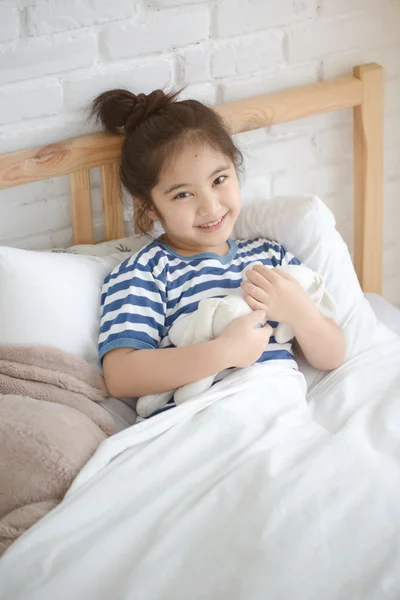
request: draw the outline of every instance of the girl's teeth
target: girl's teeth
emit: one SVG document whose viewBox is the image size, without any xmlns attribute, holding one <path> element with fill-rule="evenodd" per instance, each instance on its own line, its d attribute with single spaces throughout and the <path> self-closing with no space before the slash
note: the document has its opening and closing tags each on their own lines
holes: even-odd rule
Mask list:
<svg viewBox="0 0 400 600">
<path fill-rule="evenodd" d="M 206 228 L 211 227 L 217 224 L 222 221 L 223 217 L 220 218 L 220 219 L 212 223 L 210 223 L 206 225 L 200 226 L 202 228 Z"/>
</svg>

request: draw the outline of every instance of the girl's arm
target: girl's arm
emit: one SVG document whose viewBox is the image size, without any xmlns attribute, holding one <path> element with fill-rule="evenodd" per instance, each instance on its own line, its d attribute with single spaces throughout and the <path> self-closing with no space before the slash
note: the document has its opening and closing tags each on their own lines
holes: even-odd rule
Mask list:
<svg viewBox="0 0 400 600">
<path fill-rule="evenodd" d="M 343 334 L 336 324 L 321 315 L 296 279 L 278 269 L 272 269 L 262 266 L 256 266 L 246 274 L 250 281 L 242 284 L 245 294 L 245 298 L 251 308 L 265 310 L 268 319 L 289 324 L 293 327 L 295 337 L 307 361 L 312 367 L 322 370 L 331 370 L 337 368 L 342 363 L 345 353 L 345 343 Z"/>
<path fill-rule="evenodd" d="M 327 319 L 321 315 L 316 307 L 309 301 L 303 308 L 302 312 L 297 319 L 297 323 L 292 323 L 296 340 L 307 362 L 313 367 L 320 370 L 331 370 L 340 366 L 344 359 L 345 349 L 344 335 L 335 323 Z"/>
<path fill-rule="evenodd" d="M 110 395 L 116 397 L 135 397 L 172 390 L 214 374 L 230 367 L 246 367 L 257 361 L 267 346 L 272 330 L 269 325 L 261 328 L 255 326 L 265 319 L 265 312 L 256 311 L 232 322 L 216 340 L 179 348 L 134 350 L 129 348 L 118 348 L 107 353 L 103 360 L 103 367 L 105 382 Z"/>
</svg>

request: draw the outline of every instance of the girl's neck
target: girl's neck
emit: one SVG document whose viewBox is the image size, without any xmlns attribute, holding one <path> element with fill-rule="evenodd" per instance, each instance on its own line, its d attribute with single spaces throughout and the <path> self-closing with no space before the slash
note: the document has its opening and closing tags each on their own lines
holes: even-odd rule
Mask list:
<svg viewBox="0 0 400 600">
<path fill-rule="evenodd" d="M 167 234 L 163 234 L 161 238 L 162 243 L 169 247 L 173 251 L 184 256 L 193 256 L 198 254 L 210 252 L 218 255 L 222 257 L 226 255 L 229 252 L 230 248 L 228 241 L 226 241 L 221 244 L 217 246 L 203 246 L 205 247 L 198 246 L 196 247 L 192 246 L 178 245 L 169 239 Z"/>
</svg>

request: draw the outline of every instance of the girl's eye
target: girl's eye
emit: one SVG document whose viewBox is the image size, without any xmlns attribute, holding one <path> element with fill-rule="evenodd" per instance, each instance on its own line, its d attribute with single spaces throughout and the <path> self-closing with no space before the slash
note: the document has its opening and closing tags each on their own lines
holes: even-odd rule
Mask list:
<svg viewBox="0 0 400 600">
<path fill-rule="evenodd" d="M 182 192 L 178 194 L 173 198 L 176 199 L 181 199 L 186 197 L 190 195 L 190 194 L 186 192 Z"/>
<path fill-rule="evenodd" d="M 223 183 L 223 182 L 227 177 L 226 175 L 223 175 L 219 176 L 215 181 L 214 179 L 214 184 L 218 185 L 222 183 Z"/>
</svg>

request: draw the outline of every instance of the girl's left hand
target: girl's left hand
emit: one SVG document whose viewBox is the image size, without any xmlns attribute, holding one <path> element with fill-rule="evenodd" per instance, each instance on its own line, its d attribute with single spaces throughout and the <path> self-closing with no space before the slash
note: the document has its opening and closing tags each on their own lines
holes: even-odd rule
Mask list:
<svg viewBox="0 0 400 600">
<path fill-rule="evenodd" d="M 246 272 L 250 282 L 242 282 L 242 287 L 245 293 L 245 299 L 249 306 L 254 310 L 260 309 L 265 311 L 268 319 L 273 321 L 282 322 L 294 326 L 309 308 L 312 303 L 298 281 L 290 275 L 276 268 L 269 268 L 262 265 L 257 265 Z"/>
</svg>

